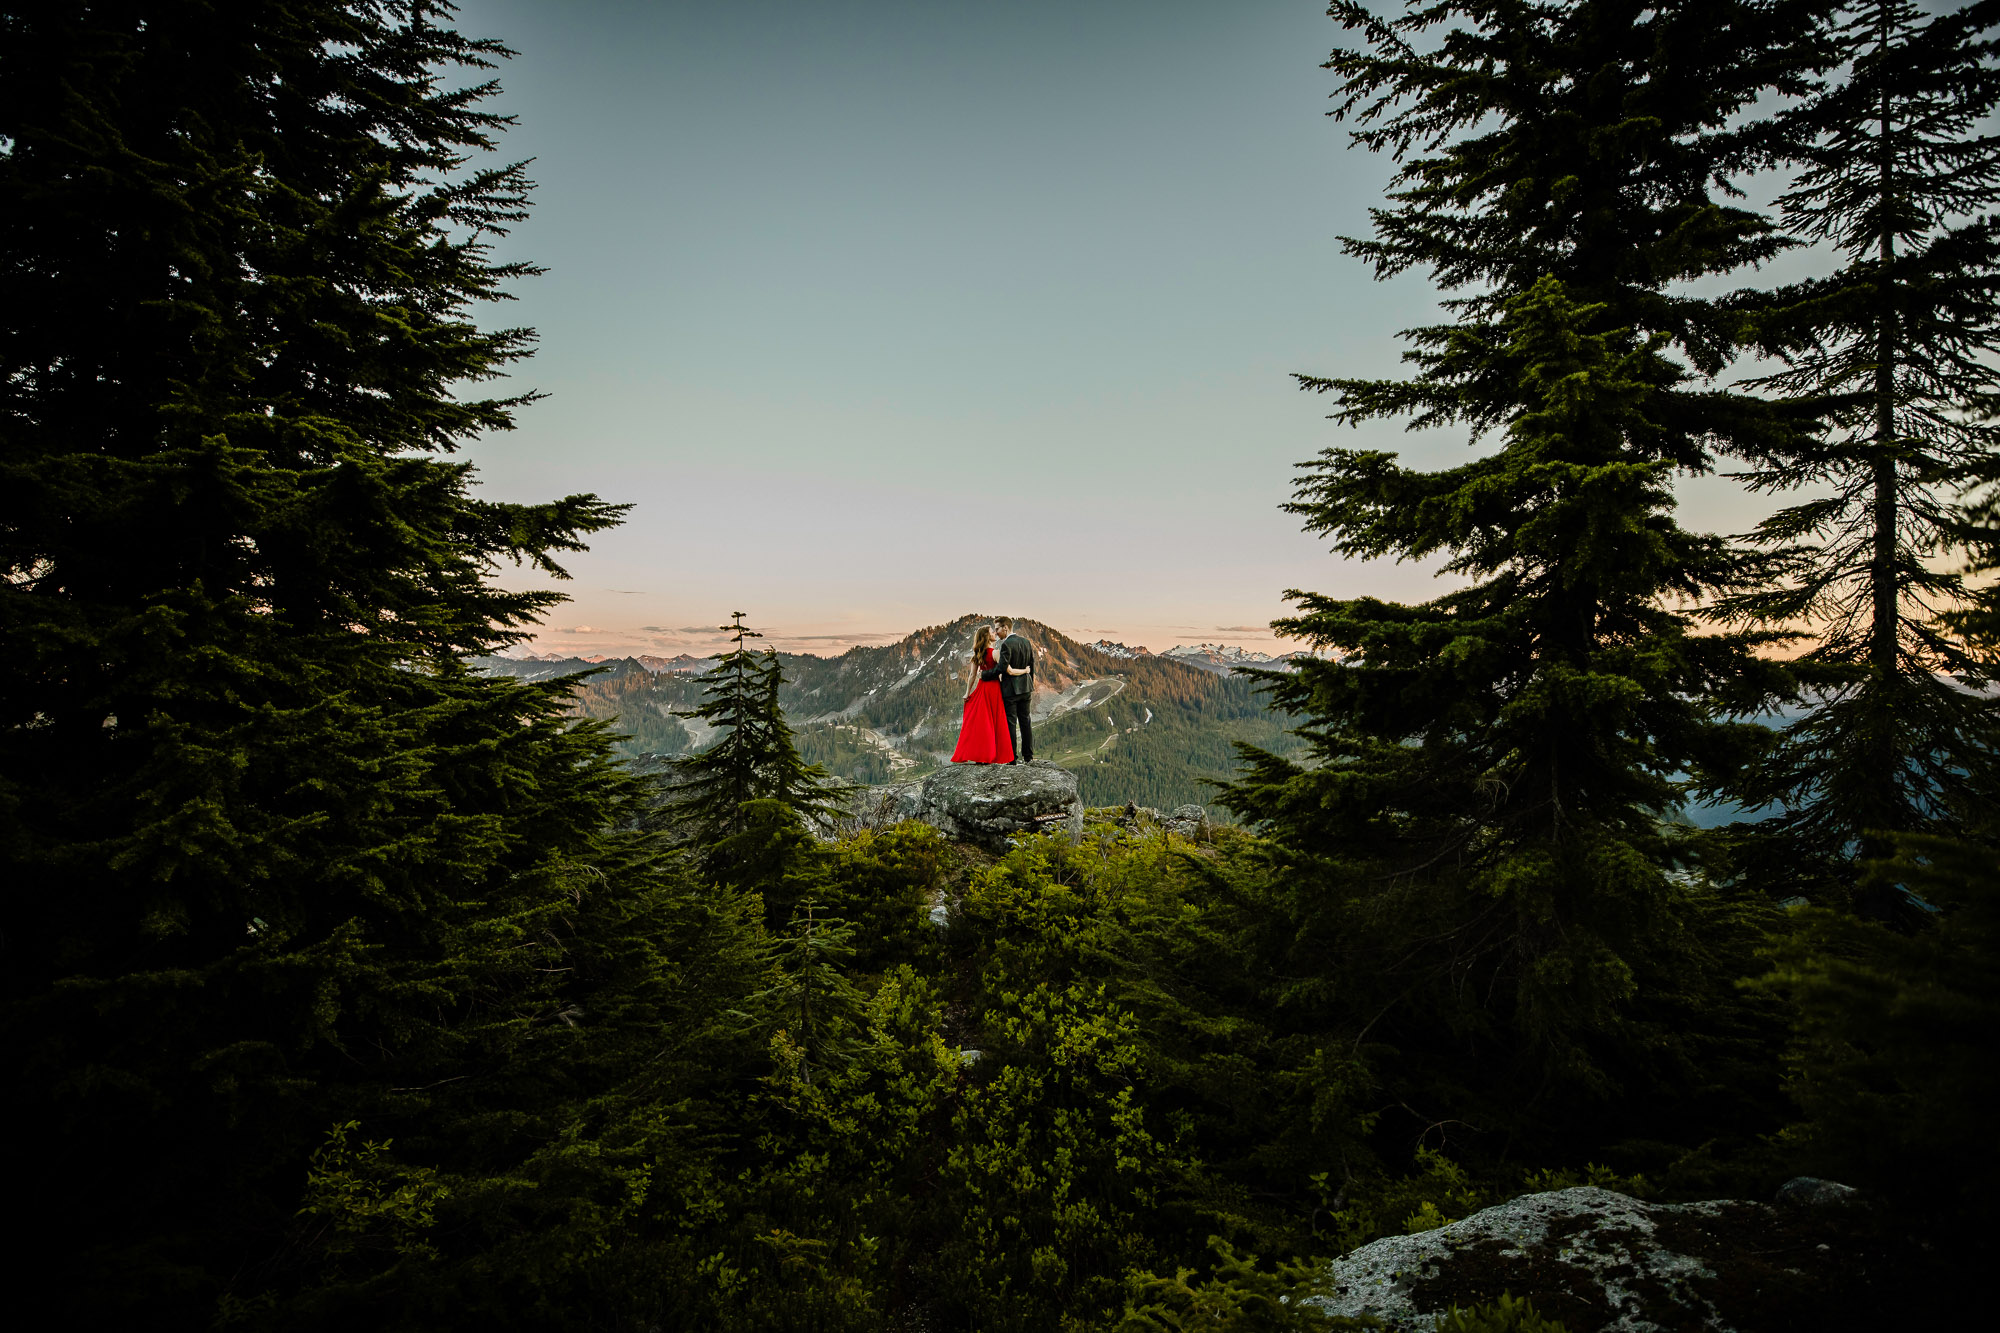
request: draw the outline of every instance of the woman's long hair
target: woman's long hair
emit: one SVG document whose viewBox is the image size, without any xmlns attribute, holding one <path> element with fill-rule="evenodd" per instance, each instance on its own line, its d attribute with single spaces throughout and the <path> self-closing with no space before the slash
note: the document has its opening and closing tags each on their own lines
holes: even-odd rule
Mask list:
<svg viewBox="0 0 2000 1333">
<path fill-rule="evenodd" d="M 991 625 L 981 626 L 976 635 L 972 651 L 972 660 L 976 668 L 984 668 L 984 656 L 994 639 L 994 631 Z"/>
</svg>

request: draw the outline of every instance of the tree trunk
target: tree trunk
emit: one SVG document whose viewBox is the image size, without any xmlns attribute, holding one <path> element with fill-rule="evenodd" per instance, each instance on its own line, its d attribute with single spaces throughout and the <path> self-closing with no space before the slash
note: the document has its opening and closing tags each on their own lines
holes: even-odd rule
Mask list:
<svg viewBox="0 0 2000 1333">
<path fill-rule="evenodd" d="M 1873 463 L 1873 547 L 1870 571 L 1872 599 L 1869 662 L 1887 677 L 1895 673 L 1898 666 L 1898 593 L 1896 567 L 1898 492 L 1898 475 L 1894 449 L 1893 315 L 1885 315 L 1876 378 L 1877 415 L 1876 442 Z"/>
<path fill-rule="evenodd" d="M 1897 321 L 1890 267 L 1895 257 L 1891 201 L 1895 191 L 1893 130 L 1887 88 L 1882 93 L 1879 194 L 1884 222 L 1878 245 L 1881 265 L 1877 358 L 1875 369 L 1875 426 L 1873 460 L 1873 544 L 1870 571 L 1872 610 L 1868 659 L 1886 680 L 1895 674 L 1898 664 L 1897 516 L 1899 506 L 1895 427 L 1895 341 Z M 1883 50 L 1887 45 L 1888 8 L 1883 6 Z"/>
<path fill-rule="evenodd" d="M 1881 101 L 1878 195 L 1880 215 L 1877 338 L 1874 391 L 1875 424 L 1871 462 L 1872 500 L 1872 547 L 1869 571 L 1871 606 L 1867 659 L 1874 672 L 1868 691 L 1890 691 L 1896 682 L 1899 664 L 1899 594 L 1897 574 L 1897 533 L 1899 508 L 1896 424 L 1897 293 L 1890 267 L 1895 259 L 1894 200 L 1896 193 L 1894 127 L 1886 85 Z M 1898 776 L 1905 761 L 1888 735 L 1876 727 L 1868 780 L 1876 787 L 1874 818 L 1889 825 L 1903 803 Z M 1862 857 L 1883 856 L 1890 849 L 1864 832 L 1859 842 Z M 1889 46 L 1890 6 L 1879 5 L 1882 27 L 1878 51 L 1885 55 Z M 1893 693 L 1877 696 L 1893 706 Z"/>
</svg>

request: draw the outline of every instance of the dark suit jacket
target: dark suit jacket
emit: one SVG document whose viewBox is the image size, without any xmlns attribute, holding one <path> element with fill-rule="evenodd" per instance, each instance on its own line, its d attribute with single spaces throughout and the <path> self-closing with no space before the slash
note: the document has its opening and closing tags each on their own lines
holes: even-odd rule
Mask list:
<svg viewBox="0 0 2000 1333">
<path fill-rule="evenodd" d="M 1028 667 L 1028 673 L 1021 675 L 1004 674 L 1000 679 L 1003 695 L 1022 696 L 1032 695 L 1034 680 L 1034 653 L 1028 641 L 1018 634 L 1012 634 L 999 645 L 998 662 L 1003 667 Z"/>
</svg>

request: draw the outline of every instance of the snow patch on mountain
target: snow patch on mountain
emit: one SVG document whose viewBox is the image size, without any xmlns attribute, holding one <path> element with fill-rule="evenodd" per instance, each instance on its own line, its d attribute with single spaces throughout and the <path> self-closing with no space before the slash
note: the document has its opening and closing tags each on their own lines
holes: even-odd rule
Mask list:
<svg viewBox="0 0 2000 1333">
<path fill-rule="evenodd" d="M 913 667 L 899 680 L 891 684 L 888 688 L 890 692 L 901 690 L 915 681 L 934 663 L 946 654 L 951 646 L 948 642 L 942 644 L 930 657 L 920 659 L 917 665 Z"/>
<path fill-rule="evenodd" d="M 1202 643 L 1194 645 L 1178 645 L 1165 651 L 1161 656 L 1221 674 L 1241 668 L 1257 668 L 1288 669 L 1294 659 L 1309 656 L 1310 652 L 1300 651 L 1273 655 L 1240 647 L 1215 643 Z"/>
<path fill-rule="evenodd" d="M 1067 713 L 1081 711 L 1102 705 L 1124 689 L 1127 683 L 1120 677 L 1083 680 L 1058 691 L 1037 690 L 1031 706 L 1031 719 L 1036 722 L 1050 721 Z"/>
<path fill-rule="evenodd" d="M 1254 653 L 1245 648 L 1217 643 L 1203 643 L 1190 646 L 1177 645 L 1165 651 L 1165 656 L 1181 658 L 1200 657 L 1213 657 L 1234 663 L 1262 663 L 1274 660 L 1270 654 Z"/>
</svg>

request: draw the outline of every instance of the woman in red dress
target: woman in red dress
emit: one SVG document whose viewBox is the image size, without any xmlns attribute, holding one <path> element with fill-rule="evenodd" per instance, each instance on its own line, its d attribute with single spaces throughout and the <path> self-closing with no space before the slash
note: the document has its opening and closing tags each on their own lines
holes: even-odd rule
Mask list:
<svg viewBox="0 0 2000 1333">
<path fill-rule="evenodd" d="M 983 625 L 978 631 L 967 667 L 966 692 L 960 736 L 951 762 L 1010 763 L 1014 754 L 1000 689 L 993 628 Z"/>
</svg>

